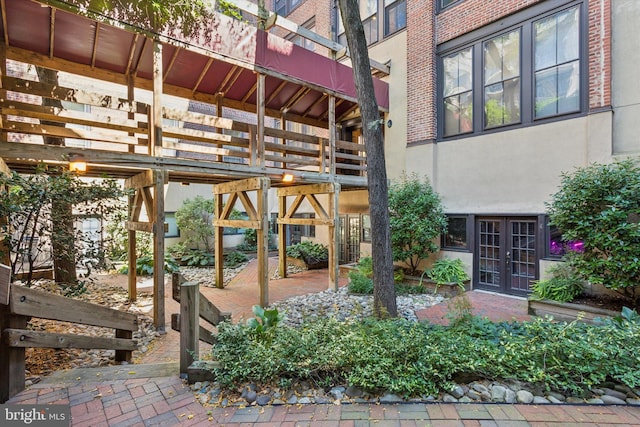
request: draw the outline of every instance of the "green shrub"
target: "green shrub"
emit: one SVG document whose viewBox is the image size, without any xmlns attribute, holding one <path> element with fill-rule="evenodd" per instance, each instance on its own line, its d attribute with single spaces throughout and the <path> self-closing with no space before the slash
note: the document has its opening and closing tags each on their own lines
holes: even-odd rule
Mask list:
<svg viewBox="0 0 640 427">
<path fill-rule="evenodd" d="M 287 256 L 298 259 L 304 260 L 308 264 L 312 264 L 314 263 L 328 260 L 328 247 L 322 244 L 309 241 L 304 241 L 287 247 L 286 252 Z"/>
<path fill-rule="evenodd" d="M 213 348 L 213 357 L 220 363 L 215 376 L 225 386 L 233 387 L 237 384 L 247 382 L 270 384 L 287 383 L 291 380 L 309 380 L 327 386 L 348 383 L 373 392 L 388 391 L 406 396 L 420 396 L 449 390 L 457 375 L 470 373 L 480 378 L 515 380 L 573 395 L 581 395 L 591 388 L 609 380 L 617 381 L 632 388 L 640 386 L 640 357 L 637 353 L 640 343 L 640 322 L 626 321 L 619 324 L 612 320 L 603 321 L 599 326 L 579 322 L 565 323 L 539 318 L 531 322 L 509 322 L 495 323 L 475 317 L 454 327 L 447 327 L 407 321 L 401 319 L 378 321 L 371 319 L 342 323 L 330 318 L 305 323 L 299 328 L 281 325 L 266 336 L 255 333 L 255 329 L 246 325 L 225 323 L 220 325 L 218 339 Z"/>
<path fill-rule="evenodd" d="M 146 276 L 153 275 L 154 263 L 152 254 L 146 254 L 136 258 L 136 274 L 142 276 Z M 172 273 L 179 270 L 179 266 L 171 255 L 167 253 L 164 258 L 164 271 L 167 273 Z M 128 274 L 128 265 L 123 265 L 118 271 L 123 274 Z"/>
<path fill-rule="evenodd" d="M 257 229 L 244 229 L 244 242 L 237 246 L 237 250 L 247 252 L 253 252 L 257 251 Z M 277 248 L 273 240 L 273 235 L 270 229 L 268 235 L 268 249 L 271 250 Z"/>
<path fill-rule="evenodd" d="M 568 302 L 574 299 L 584 291 L 583 280 L 576 276 L 575 271 L 570 263 L 563 263 L 550 267 L 549 272 L 551 275 L 550 279 L 537 281 L 533 285 L 533 294 L 530 296 L 535 299 L 547 299 L 559 302 Z"/>
<path fill-rule="evenodd" d="M 400 261 L 406 263 L 410 269 L 409 274 L 415 275 L 421 261 L 439 249 L 434 240 L 446 230 L 447 220 L 439 196 L 433 189 L 427 179 L 421 182 L 415 174 L 408 177 L 404 177 L 398 182 L 393 182 L 389 188 L 389 213 L 392 249 L 394 261 Z"/>
<path fill-rule="evenodd" d="M 357 265 L 357 269 L 349 272 L 349 279 L 348 289 L 350 293 L 359 294 L 373 294 L 373 264 L 372 257 L 361 257 Z M 403 268 L 396 268 L 394 271 L 395 295 L 417 294 L 425 292 L 425 288 L 421 285 L 410 285 L 403 282 L 405 276 Z"/>
<path fill-rule="evenodd" d="M 189 266 L 210 266 L 215 263 L 215 259 L 214 254 L 205 250 L 195 249 L 190 249 L 182 254 L 181 261 L 186 263 Z"/>
<path fill-rule="evenodd" d="M 438 286 L 446 284 L 456 284 L 463 290 L 465 290 L 465 282 L 469 280 L 469 277 L 466 272 L 462 260 L 456 259 L 443 258 L 434 262 L 434 263 L 431 269 L 425 272 L 428 277 L 436 283 L 436 286 L 434 292 L 437 292 Z"/>
<path fill-rule="evenodd" d="M 228 268 L 235 268 L 249 261 L 249 257 L 242 252 L 236 251 L 232 251 L 234 252 L 229 253 L 224 256 L 224 266 Z"/>
<path fill-rule="evenodd" d="M 551 223 L 561 230 L 564 241 L 583 241 L 583 250 L 571 257 L 570 261 L 583 280 L 603 285 L 608 288 L 617 291 L 630 300 L 636 308 L 640 307 L 640 230 L 640 168 L 630 160 L 626 160 L 605 165 L 595 164 L 577 169 L 571 174 L 563 173 L 559 191 L 553 195 L 551 203 L 547 205 Z"/>
</svg>

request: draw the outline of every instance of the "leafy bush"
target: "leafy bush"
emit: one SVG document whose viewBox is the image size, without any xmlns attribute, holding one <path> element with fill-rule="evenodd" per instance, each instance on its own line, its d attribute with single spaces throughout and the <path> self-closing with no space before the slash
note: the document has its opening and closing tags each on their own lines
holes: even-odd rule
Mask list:
<svg viewBox="0 0 640 427">
<path fill-rule="evenodd" d="M 446 229 L 447 222 L 439 196 L 433 189 L 426 178 L 421 182 L 415 174 L 409 177 L 403 177 L 402 181 L 392 183 L 389 189 L 389 210 L 392 248 L 394 261 L 403 261 L 409 266 L 410 274 L 415 275 L 421 261 L 438 250 L 438 246 L 434 242 L 435 238 L 441 235 Z"/>
<path fill-rule="evenodd" d="M 257 249 L 257 229 L 244 229 L 244 240 L 242 244 L 238 245 L 237 249 L 241 251 L 250 252 L 255 252 Z M 277 248 L 273 242 L 273 235 L 270 229 L 268 235 L 268 248 L 269 250 Z"/>
<path fill-rule="evenodd" d="M 189 266 L 210 266 L 215 263 L 215 259 L 214 254 L 205 250 L 195 249 L 191 249 L 184 252 L 181 257 L 181 261 L 184 262 Z"/>
<path fill-rule="evenodd" d="M 246 323 L 248 327 L 252 329 L 257 334 L 267 333 L 277 326 L 284 318 L 284 314 L 280 313 L 277 308 L 269 309 L 265 309 L 258 305 L 253 305 L 252 311 L 256 317 L 248 319 Z"/>
<path fill-rule="evenodd" d="M 469 277 L 466 272 L 462 260 L 456 259 L 443 258 L 434 262 L 434 263 L 431 269 L 426 271 L 427 276 L 436 283 L 435 293 L 439 285 L 450 284 L 452 283 L 458 285 L 463 291 L 465 288 L 464 282 L 468 281 Z"/>
<path fill-rule="evenodd" d="M 186 246 L 198 249 L 202 248 L 208 252 L 213 252 L 211 241 L 214 234 L 213 220 L 214 214 L 214 199 L 205 199 L 203 196 L 197 196 L 193 199 L 186 199 L 183 204 L 175 213 L 176 224 L 180 230 Z"/>
<path fill-rule="evenodd" d="M 621 326 L 609 319 L 600 325 L 592 325 L 579 322 L 565 323 L 539 318 L 531 322 L 509 322 L 495 323 L 475 317 L 452 328 L 397 319 L 381 321 L 368 320 L 344 323 L 329 318 L 306 323 L 299 329 L 282 325 L 272 330 L 267 339 L 246 325 L 226 323 L 220 324 L 217 344 L 213 348 L 213 357 L 221 364 L 216 370 L 216 377 L 226 387 L 245 382 L 268 384 L 290 379 L 313 381 L 324 386 L 348 383 L 374 392 L 389 391 L 407 396 L 420 396 L 449 390 L 456 375 L 472 373 L 481 378 L 518 380 L 570 394 L 581 395 L 590 388 L 609 380 L 617 381 L 633 388 L 640 385 L 639 359 L 636 350 L 640 344 L 640 322 L 626 322 Z"/>
<path fill-rule="evenodd" d="M 538 281 L 533 284 L 533 294 L 530 296 L 535 299 L 547 299 L 559 302 L 568 302 L 574 299 L 584 291 L 583 280 L 576 276 L 575 271 L 570 263 L 563 263 L 550 267 L 549 272 L 551 275 L 550 279 Z"/>
<path fill-rule="evenodd" d="M 154 262 L 152 254 L 146 254 L 136 258 L 136 271 L 137 275 L 144 276 L 153 275 Z M 171 255 L 167 253 L 164 258 L 164 271 L 167 273 L 172 273 L 179 270 L 179 266 Z M 118 271 L 123 274 L 128 274 L 128 265 L 123 265 Z"/>
<path fill-rule="evenodd" d="M 312 264 L 314 263 L 328 260 L 328 247 L 322 244 L 309 241 L 303 241 L 301 242 L 287 247 L 286 252 L 287 256 L 298 259 L 304 260 L 308 264 Z"/>
<path fill-rule="evenodd" d="M 249 261 L 249 257 L 244 253 L 237 251 L 229 253 L 224 256 L 224 266 L 230 268 L 235 268 Z"/>
<path fill-rule="evenodd" d="M 570 261 L 581 278 L 592 283 L 597 283 L 616 291 L 632 301 L 636 308 L 640 306 L 640 240 L 640 169 L 630 159 L 606 165 L 595 164 L 575 170 L 573 174 L 563 174 L 559 191 L 553 195 L 551 203 L 547 207 L 552 224 L 562 231 L 564 241 L 583 241 L 583 251 L 571 257 Z"/>
<path fill-rule="evenodd" d="M 349 279 L 348 289 L 350 293 L 359 294 L 373 294 L 373 262 L 371 257 L 361 257 L 358 263 L 357 269 L 349 272 Z M 397 268 L 394 272 L 395 291 L 397 295 L 414 294 L 425 293 L 425 288 L 421 285 L 411 285 L 403 283 L 404 276 L 404 272 L 401 268 Z"/>
</svg>

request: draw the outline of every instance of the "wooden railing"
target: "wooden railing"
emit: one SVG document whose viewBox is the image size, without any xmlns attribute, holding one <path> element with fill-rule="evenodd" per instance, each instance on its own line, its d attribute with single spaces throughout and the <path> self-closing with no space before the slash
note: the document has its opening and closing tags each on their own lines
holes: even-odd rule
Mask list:
<svg viewBox="0 0 640 427">
<path fill-rule="evenodd" d="M 172 295 L 174 300 L 180 303 L 180 313 L 171 314 L 171 325 L 172 329 L 180 332 L 180 374 L 187 374 L 189 369 L 199 354 L 199 340 L 213 345 L 215 341 L 215 332 L 199 324 L 201 318 L 213 326 L 231 318 L 231 313 L 222 312 L 199 291 L 199 284 L 195 282 L 187 282 L 180 273 L 172 273 Z"/>
<path fill-rule="evenodd" d="M 162 131 L 163 138 L 162 153 L 155 152 L 150 145 L 151 106 L 146 103 L 120 98 L 112 94 L 91 92 L 77 88 L 45 83 L 13 77 L 3 76 L 0 92 L 0 114 L 7 117 L 3 124 L 5 130 L 18 135 L 17 140 L 4 135 L 2 139 L 17 142 L 35 142 L 34 137 L 47 136 L 65 138 L 67 147 L 76 146 L 93 150 L 126 153 L 136 153 L 203 162 L 223 163 L 237 172 L 253 166 L 268 171 L 295 170 L 307 173 L 327 174 L 333 171 L 338 175 L 365 175 L 366 165 L 364 145 L 346 141 L 337 141 L 333 156 L 328 137 L 277 129 L 275 119 L 267 117 L 264 130 L 264 144 L 259 148 L 257 125 L 239 120 L 219 117 L 208 114 L 165 107 L 162 111 L 163 120 Z M 326 135 L 326 130 L 309 127 L 310 132 Z"/>
<path fill-rule="evenodd" d="M 23 390 L 25 386 L 25 347 L 50 348 L 111 349 L 115 350 L 115 362 L 130 362 L 133 349 L 137 349 L 137 343 L 132 338 L 133 331 L 138 330 L 138 315 L 108 308 L 82 301 L 76 300 L 21 286 L 10 286 L 8 301 L 0 301 L 0 329 L 2 337 L 0 344 L 0 403 L 4 402 L 14 395 Z M 115 329 L 114 338 L 53 333 L 30 330 L 26 326 L 31 317 L 62 321 Z"/>
</svg>

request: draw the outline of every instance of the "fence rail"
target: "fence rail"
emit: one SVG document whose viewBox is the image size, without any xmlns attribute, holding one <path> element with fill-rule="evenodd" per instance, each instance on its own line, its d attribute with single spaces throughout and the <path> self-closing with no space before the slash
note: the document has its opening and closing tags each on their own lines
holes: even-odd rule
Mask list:
<svg viewBox="0 0 640 427">
<path fill-rule="evenodd" d="M 23 390 L 25 386 L 25 347 L 48 348 L 114 349 L 116 362 L 130 362 L 132 353 L 137 347 L 136 341 L 132 339 L 133 331 L 138 330 L 138 319 L 137 315 L 116 310 L 83 301 L 76 300 L 21 286 L 13 286 L 6 284 L 9 288 L 8 304 L 0 300 L 0 330 L 2 337 L 0 341 L 0 403 L 4 402 L 14 395 Z M 28 320 L 33 317 L 115 329 L 114 338 L 42 332 L 28 329 Z"/>
</svg>

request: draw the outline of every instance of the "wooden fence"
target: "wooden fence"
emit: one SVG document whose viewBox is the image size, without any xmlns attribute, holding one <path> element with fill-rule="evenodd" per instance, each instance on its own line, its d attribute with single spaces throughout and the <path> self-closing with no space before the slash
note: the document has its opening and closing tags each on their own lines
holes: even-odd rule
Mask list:
<svg viewBox="0 0 640 427">
<path fill-rule="evenodd" d="M 52 348 L 115 349 L 115 360 L 130 362 L 133 349 L 137 349 L 137 343 L 132 338 L 133 331 L 138 330 L 138 315 L 121 311 L 20 286 L 9 286 L 8 291 L 8 300 L 0 300 L 0 330 L 2 337 L 0 341 L 0 404 L 25 389 L 25 347 Z M 115 329 L 115 338 L 41 332 L 27 329 L 27 322 L 32 317 L 62 321 Z M 0 294 L 7 294 L 7 288 Z M 7 284 L 0 284 L 6 288 Z"/>
<path fill-rule="evenodd" d="M 214 332 L 199 324 L 201 318 L 216 327 L 220 322 L 231 319 L 231 314 L 227 312 L 222 312 L 203 295 L 199 291 L 199 284 L 195 282 L 187 282 L 180 273 L 172 273 L 172 295 L 174 300 L 180 303 L 180 313 L 171 314 L 171 328 L 180 332 L 180 374 L 188 374 L 189 368 L 199 354 L 199 340 L 213 345 L 215 341 Z"/>
</svg>

